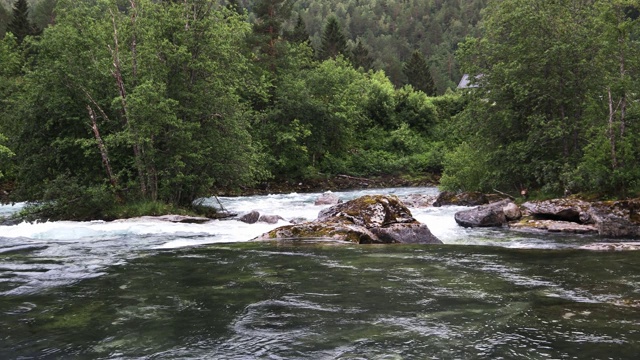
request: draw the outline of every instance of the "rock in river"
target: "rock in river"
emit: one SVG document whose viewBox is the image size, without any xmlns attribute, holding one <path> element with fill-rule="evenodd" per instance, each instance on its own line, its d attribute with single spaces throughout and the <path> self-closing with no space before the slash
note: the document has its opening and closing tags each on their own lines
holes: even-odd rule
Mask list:
<svg viewBox="0 0 640 360">
<path fill-rule="evenodd" d="M 318 197 L 314 203 L 316 205 L 334 205 L 342 202 L 338 196 L 329 191 L 324 193 Z"/>
<path fill-rule="evenodd" d="M 314 239 L 321 238 L 326 238 L 364 244 L 408 243 L 423 244 L 438 244 L 442 242 L 431 233 L 427 226 L 414 219 L 410 211 L 396 196 L 376 195 L 368 195 L 343 203 L 339 204 L 321 211 L 317 219 L 311 222 L 281 227 L 275 229 L 258 237 L 254 240 Z"/>
<path fill-rule="evenodd" d="M 461 226 L 466 227 L 499 227 L 507 223 L 507 218 L 504 211 L 505 207 L 511 211 L 512 206 L 509 204 L 512 204 L 511 200 L 506 199 L 504 200 L 470 209 L 457 212 L 454 216 L 455 221 Z"/>
</svg>

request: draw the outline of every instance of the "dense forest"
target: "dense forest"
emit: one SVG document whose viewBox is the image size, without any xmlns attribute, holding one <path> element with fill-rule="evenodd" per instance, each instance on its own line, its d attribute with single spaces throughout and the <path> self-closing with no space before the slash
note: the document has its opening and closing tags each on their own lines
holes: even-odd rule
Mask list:
<svg viewBox="0 0 640 360">
<path fill-rule="evenodd" d="M 144 201 L 186 205 L 221 188 L 242 188 L 265 180 L 298 181 L 341 174 L 361 177 L 442 175 L 441 187 L 454 190 L 499 190 L 513 193 L 525 188 L 552 195 L 569 191 L 611 196 L 632 196 L 640 192 L 640 116 L 638 101 L 640 56 L 639 9 L 635 0 L 523 0 L 481 1 L 401 0 L 289 1 L 285 0 L 225 1 L 199 0 L 162 1 L 142 0 L 4 0 L 0 16 L 0 182 L 12 184 L 11 200 L 42 201 L 39 209 L 49 217 L 100 218 L 111 205 Z M 472 74 L 470 88 L 454 89 L 463 72 Z"/>
</svg>

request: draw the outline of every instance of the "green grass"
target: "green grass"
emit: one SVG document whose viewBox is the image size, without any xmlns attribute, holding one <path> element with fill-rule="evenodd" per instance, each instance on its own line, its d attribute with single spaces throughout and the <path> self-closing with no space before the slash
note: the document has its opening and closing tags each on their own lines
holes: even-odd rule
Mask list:
<svg viewBox="0 0 640 360">
<path fill-rule="evenodd" d="M 158 201 L 149 201 L 147 200 L 115 205 L 109 209 L 105 209 L 103 214 L 105 219 L 119 219 L 146 216 L 158 216 L 170 214 L 194 216 L 203 215 L 202 211 L 177 206 L 174 204 L 170 204 Z"/>
</svg>

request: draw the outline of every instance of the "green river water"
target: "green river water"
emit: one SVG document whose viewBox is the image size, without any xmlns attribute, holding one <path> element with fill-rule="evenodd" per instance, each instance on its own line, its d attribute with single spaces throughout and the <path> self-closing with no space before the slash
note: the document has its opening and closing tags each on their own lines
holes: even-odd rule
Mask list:
<svg viewBox="0 0 640 360">
<path fill-rule="evenodd" d="M 541 250 L 462 245 L 414 246 L 356 246 L 321 243 L 278 244 L 240 243 L 169 250 L 147 250 L 128 261 L 108 267 L 102 275 L 33 293 L 11 294 L 11 282 L 0 282 L 0 347 L 0 359 L 636 359 L 640 353 L 640 252 L 594 252 L 571 249 Z M 0 261 L 17 262 L 24 252 L 16 251 L 0 255 Z"/>
</svg>

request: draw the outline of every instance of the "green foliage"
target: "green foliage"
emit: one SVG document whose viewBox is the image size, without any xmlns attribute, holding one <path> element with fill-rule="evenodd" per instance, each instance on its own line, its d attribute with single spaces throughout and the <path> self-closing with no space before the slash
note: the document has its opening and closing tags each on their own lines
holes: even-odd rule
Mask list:
<svg viewBox="0 0 640 360">
<path fill-rule="evenodd" d="M 30 19 L 34 26 L 39 29 L 45 29 L 46 27 L 55 23 L 55 11 L 54 11 L 57 1 L 58 0 L 38 0 L 33 3 L 29 16 L 30 14 Z"/>
<path fill-rule="evenodd" d="M 323 31 L 321 45 L 318 52 L 320 60 L 334 59 L 339 55 L 347 55 L 347 42 L 346 38 L 336 17 L 329 17 Z"/>
<path fill-rule="evenodd" d="M 406 123 L 413 129 L 425 135 L 429 135 L 434 134 L 435 126 L 438 122 L 438 112 L 437 108 L 434 104 L 432 98 L 427 97 L 427 94 L 421 91 L 416 91 L 410 86 L 406 86 L 396 91 L 395 95 L 396 101 L 396 117 L 398 123 Z"/>
<path fill-rule="evenodd" d="M 341 25 L 345 35 L 351 43 L 360 40 L 369 51 L 369 55 L 374 59 L 373 69 L 384 70 L 396 87 L 406 85 L 408 80 L 402 71 L 403 63 L 407 61 L 414 50 L 419 50 L 428 58 L 437 92 L 442 95 L 448 88 L 454 88 L 461 76 L 458 63 L 453 55 L 458 43 L 468 35 L 475 35 L 481 18 L 481 10 L 486 6 L 487 0 L 436 1 L 430 0 L 403 0 L 365 1 L 343 0 L 307 1 L 297 0 L 292 11 L 301 15 L 305 21 L 314 47 L 320 48 L 324 25 L 329 17 L 335 16 Z"/>
<path fill-rule="evenodd" d="M 0 4 L 0 40 L 3 39 L 6 33 L 6 27 L 9 22 L 10 16 L 10 12 L 8 8 L 3 5 L 5 4 L 1 3 Z"/>
<path fill-rule="evenodd" d="M 436 92 L 435 86 L 431 76 L 428 64 L 422 53 L 418 51 L 414 51 L 409 60 L 405 64 L 403 70 L 408 80 L 407 79 L 408 84 L 412 85 L 415 89 L 419 90 L 430 96 L 435 96 Z"/>
<path fill-rule="evenodd" d="M 479 87 L 467 95 L 469 103 L 451 127 L 458 140 L 473 145 L 454 149 L 446 159 L 442 187 L 481 190 L 491 186 L 505 189 L 536 188 L 547 194 L 562 194 L 565 190 L 597 192 L 620 196 L 624 196 L 638 189 L 638 173 L 636 165 L 639 158 L 636 121 L 632 120 L 637 112 L 637 77 L 639 65 L 638 21 L 628 16 L 625 10 L 632 2 L 624 0 L 614 1 L 575 2 L 567 0 L 551 2 L 543 1 L 506 0 L 490 3 L 487 8 L 482 37 L 469 39 L 460 46 L 459 55 L 467 73 L 482 75 L 477 78 Z"/>
<path fill-rule="evenodd" d="M 78 179 L 65 174 L 63 174 L 49 182 L 42 184 L 43 190 L 43 196 L 39 202 L 29 204 L 20 214 L 20 217 L 29 220 L 36 220 L 45 219 L 53 221 L 67 219 L 86 220 L 90 220 L 103 217 L 105 210 L 111 208 L 115 203 L 116 199 L 111 190 L 104 186 L 89 186 L 82 184 Z"/>
<path fill-rule="evenodd" d="M 477 148 L 465 142 L 461 144 L 452 151 L 447 153 L 444 159 L 444 166 L 445 170 L 441 177 L 439 187 L 444 190 L 455 191 L 487 190 L 491 188 L 491 184 L 488 183 L 488 177 L 489 167 L 483 153 Z"/>
<path fill-rule="evenodd" d="M 29 18 L 29 5 L 27 0 L 16 0 L 14 4 L 13 4 L 11 21 L 7 25 L 6 31 L 11 32 L 16 37 L 18 44 L 22 44 L 25 38 L 26 37 L 40 34 L 40 30 L 32 24 Z"/>
<path fill-rule="evenodd" d="M 246 85 L 245 76 L 251 64 L 244 54 L 245 37 L 251 29 L 245 19 L 225 9 L 205 11 L 210 5 L 205 1 L 195 1 L 190 4 L 162 4 L 141 0 L 125 14 L 112 0 L 95 5 L 61 0 L 58 4 L 59 14 L 55 25 L 47 30 L 38 45 L 37 68 L 27 75 L 23 102 L 21 146 L 16 153 L 21 166 L 20 194 L 28 198 L 40 198 L 43 194 L 38 184 L 54 179 L 61 173 L 67 173 L 85 184 L 100 184 L 110 181 L 103 159 L 108 155 L 117 193 L 126 193 L 127 198 L 187 204 L 198 196 L 207 195 L 214 186 L 232 186 L 250 183 L 263 174 L 248 131 L 252 114 L 242 101 L 238 91 Z M 91 129 L 91 112 L 96 114 L 96 125 L 105 148 L 98 147 L 99 138 Z M 195 6 L 197 17 L 185 17 L 184 6 Z"/>
<path fill-rule="evenodd" d="M 290 32 L 285 33 L 285 39 L 290 42 L 302 44 L 303 43 L 310 44 L 309 35 L 303 19 L 299 14 L 296 24 Z"/>
<path fill-rule="evenodd" d="M 373 65 L 373 58 L 371 57 L 367 48 L 359 38 L 353 47 L 351 51 L 351 56 L 350 58 L 355 68 L 362 68 L 365 72 L 371 69 Z"/>
<path fill-rule="evenodd" d="M 105 209 L 101 217 L 105 219 L 120 219 L 144 216 L 159 216 L 167 214 L 186 215 L 193 215 L 194 212 L 171 204 L 158 201 L 150 201 L 138 201 L 125 204 L 112 203 L 109 208 Z"/>
</svg>

